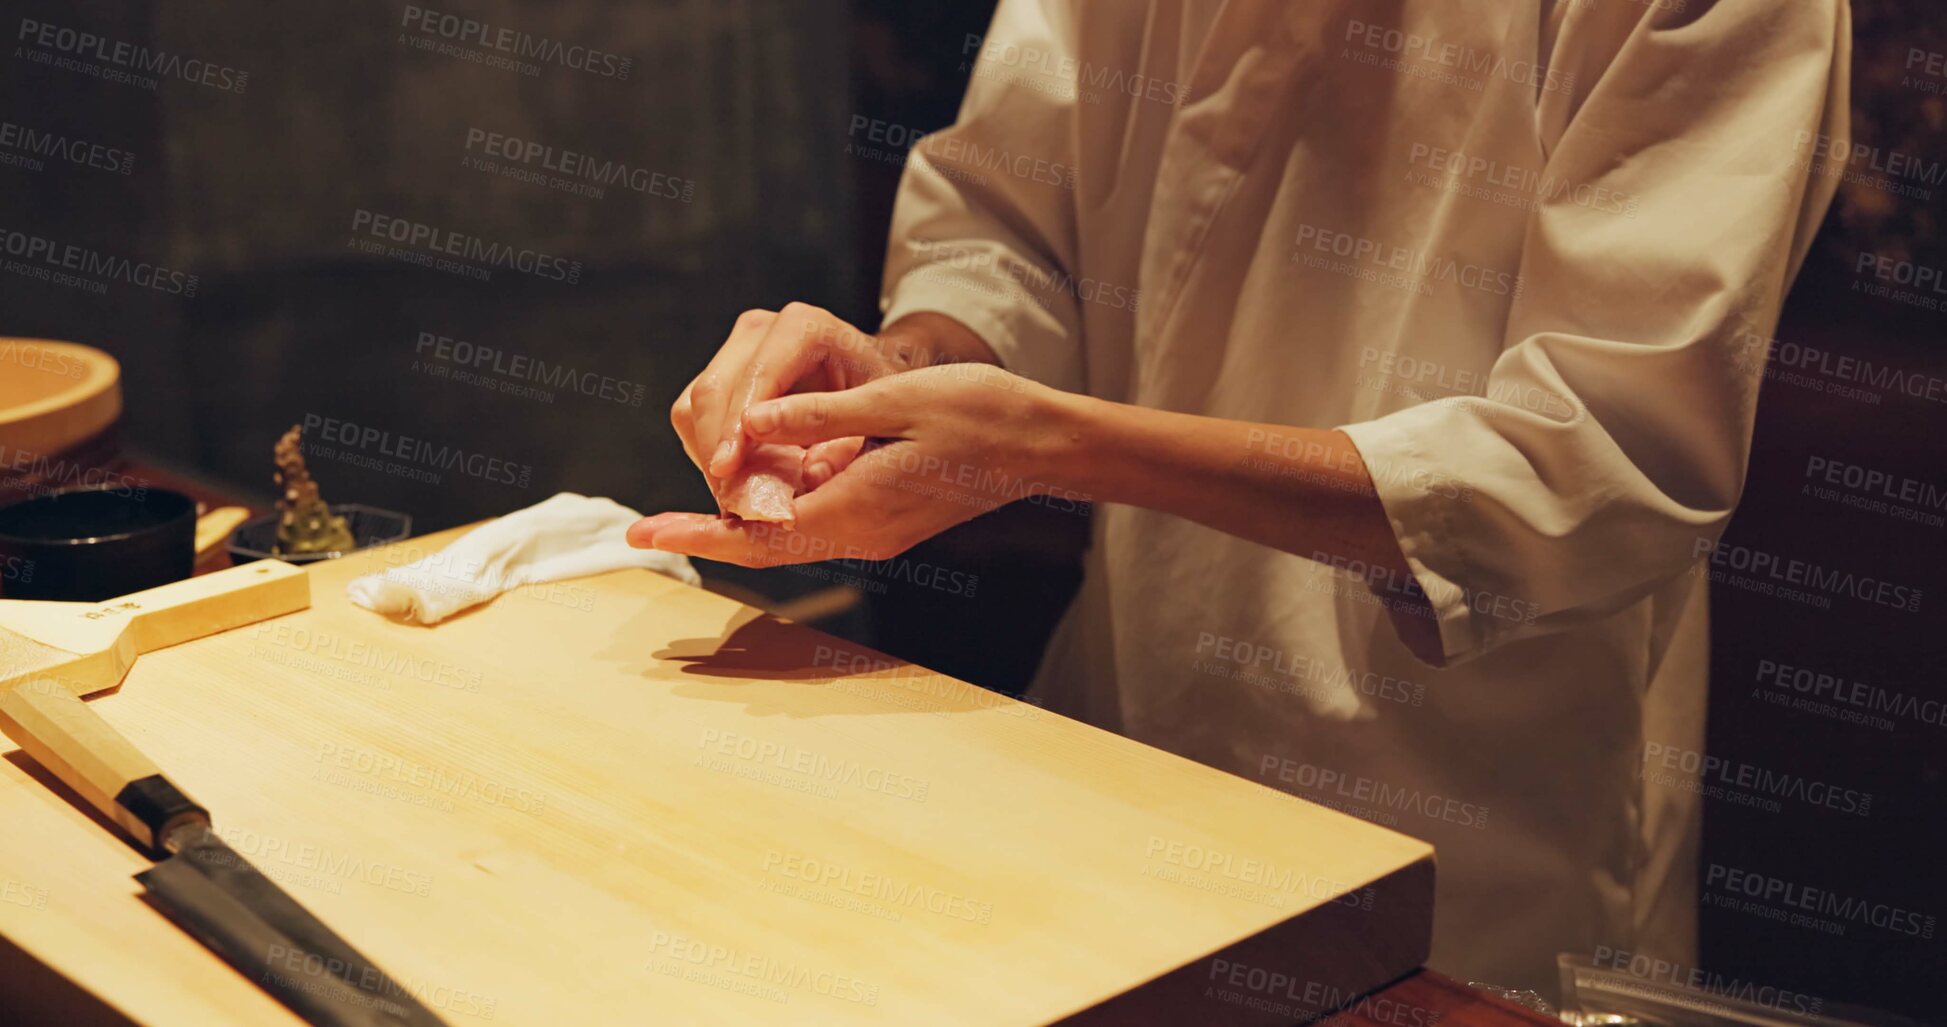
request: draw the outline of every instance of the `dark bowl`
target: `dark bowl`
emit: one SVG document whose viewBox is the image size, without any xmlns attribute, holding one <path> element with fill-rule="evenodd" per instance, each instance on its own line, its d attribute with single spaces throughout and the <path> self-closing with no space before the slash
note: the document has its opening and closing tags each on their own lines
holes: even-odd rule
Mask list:
<svg viewBox="0 0 1947 1027">
<path fill-rule="evenodd" d="M 7 598 L 95 602 L 188 578 L 193 571 L 196 502 L 188 496 L 170 490 L 105 484 L 59 490 L 0 508 L 0 594 Z"/>
<path fill-rule="evenodd" d="M 350 549 L 308 554 L 281 554 L 274 552 L 278 515 L 274 513 L 248 521 L 236 528 L 230 536 L 227 547 L 234 563 L 241 564 L 260 559 L 276 559 L 295 564 L 303 564 L 337 557 L 356 550 L 400 541 L 410 536 L 412 521 L 407 514 L 356 504 L 329 504 L 332 514 L 345 517 L 356 544 Z"/>
</svg>

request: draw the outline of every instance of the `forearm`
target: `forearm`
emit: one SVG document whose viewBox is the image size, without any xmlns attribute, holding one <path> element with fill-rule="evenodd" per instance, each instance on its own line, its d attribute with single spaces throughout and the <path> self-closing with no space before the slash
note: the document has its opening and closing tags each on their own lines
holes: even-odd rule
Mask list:
<svg viewBox="0 0 1947 1027">
<path fill-rule="evenodd" d="M 1046 389 L 1045 437 L 1058 441 L 1035 456 L 1037 478 L 1095 498 L 1169 512 L 1243 538 L 1313 559 L 1323 554 L 1406 574 L 1406 567 L 1362 459 L 1346 435 L 1328 430 L 1257 424 L 1148 409 Z M 1000 363 L 996 354 L 978 335 L 957 320 L 938 313 L 920 312 L 903 317 L 879 331 L 879 349 L 906 369 L 953 362 Z"/>
<path fill-rule="evenodd" d="M 1364 461 L 1346 434 L 1332 430 L 1246 422 L 1149 409 L 1054 391 L 1049 399 L 1049 445 L 1035 459 L 1046 479 L 1102 502 L 1122 503 L 1172 514 L 1229 534 L 1289 553 L 1386 578 L 1395 586 L 1414 580 Z M 1423 656 L 1439 651 L 1430 606 L 1388 604 L 1401 635 Z M 1405 594 L 1397 587 L 1387 590 L 1395 597 Z"/>
<path fill-rule="evenodd" d="M 1122 503 L 1171 513 L 1246 539 L 1309 558 L 1322 554 L 1404 572 L 1405 564 L 1363 461 L 1346 435 L 1331 430 L 1254 423 L 1163 411 L 1057 392 L 1062 443 L 1047 455 L 1051 478 L 1101 501 Z"/>
</svg>

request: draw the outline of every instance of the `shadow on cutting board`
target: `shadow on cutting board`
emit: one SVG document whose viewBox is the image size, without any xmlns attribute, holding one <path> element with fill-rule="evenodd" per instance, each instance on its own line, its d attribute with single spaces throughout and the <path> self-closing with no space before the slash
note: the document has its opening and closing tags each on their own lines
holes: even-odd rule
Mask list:
<svg viewBox="0 0 1947 1027">
<path fill-rule="evenodd" d="M 713 680 L 676 689 L 684 697 L 743 702 L 752 715 L 816 716 L 909 713 L 951 714 L 985 710 L 1005 700 L 996 695 L 880 653 L 756 611 L 741 610 L 731 616 L 720 636 L 675 640 L 653 654 L 656 660 L 680 664 L 683 674 Z M 808 702 L 800 690 L 808 686 L 822 690 L 816 702 Z"/>
<path fill-rule="evenodd" d="M 736 679 L 757 679 L 765 681 L 829 681 L 834 675 L 830 651 L 849 647 L 757 610 L 737 610 L 718 636 L 674 640 L 653 654 L 654 659 L 682 664 L 684 674 Z"/>
<path fill-rule="evenodd" d="M 85 815 L 101 829 L 136 851 L 142 851 L 140 845 L 130 838 L 126 831 L 98 811 L 95 807 L 23 750 L 15 749 L 0 756 L 53 795 Z"/>
</svg>

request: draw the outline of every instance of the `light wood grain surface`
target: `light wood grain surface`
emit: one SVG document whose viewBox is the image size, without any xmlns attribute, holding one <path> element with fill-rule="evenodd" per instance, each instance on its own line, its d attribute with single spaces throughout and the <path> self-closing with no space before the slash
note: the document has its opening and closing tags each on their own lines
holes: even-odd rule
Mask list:
<svg viewBox="0 0 1947 1027">
<path fill-rule="evenodd" d="M 450 532 L 314 567 L 311 609 L 140 657 L 121 688 L 90 703 L 212 813 L 221 835 L 453 1024 L 1042 1023 L 1065 1017 L 1119 1022 L 1290 1022 L 1252 1002 L 1271 987 L 1340 1003 L 1421 963 L 1430 920 L 1431 850 L 1424 843 L 833 639 L 642 570 L 524 588 L 434 628 L 389 623 L 343 599 L 350 576 L 434 553 Z M 136 1021 L 161 1025 L 293 1023 L 292 1016 L 137 898 L 144 858 L 16 750 L 0 766 L 0 933 L 13 947 Z M 27 1002 L 0 980 L 0 1009 Z"/>
</svg>

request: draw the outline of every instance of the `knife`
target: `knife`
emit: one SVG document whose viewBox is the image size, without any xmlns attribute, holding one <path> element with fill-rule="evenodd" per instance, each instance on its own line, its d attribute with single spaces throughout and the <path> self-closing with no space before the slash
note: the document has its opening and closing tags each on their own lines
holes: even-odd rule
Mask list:
<svg viewBox="0 0 1947 1027">
<path fill-rule="evenodd" d="M 442 1021 L 374 963 L 300 905 L 214 832 L 208 811 L 185 795 L 123 736 L 59 681 L 44 677 L 15 682 L 0 693 L 0 728 L 31 756 L 163 859 L 155 866 L 136 875 L 150 902 L 242 974 L 310 1023 L 324 1027 L 440 1027 Z"/>
<path fill-rule="evenodd" d="M 161 861 L 136 876 L 149 902 L 245 976 L 308 1022 L 321 1027 L 444 1027 L 441 1020 L 368 958 L 326 926 L 215 834 L 209 812 L 169 781 L 153 763 L 79 696 L 117 683 L 137 653 L 308 606 L 308 582 L 302 571 L 272 560 L 134 594 L 106 604 L 1 601 L 0 632 L 0 732 Z"/>
</svg>

